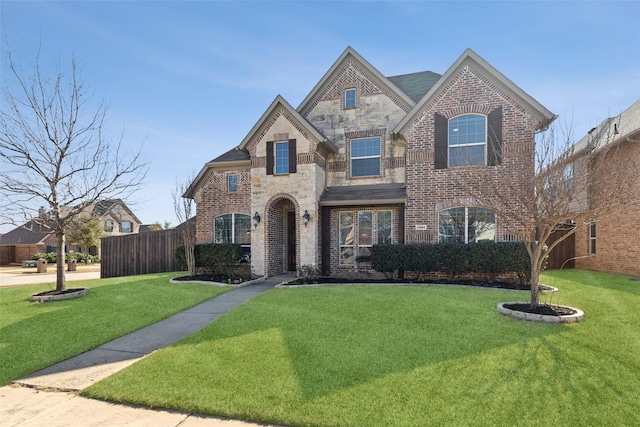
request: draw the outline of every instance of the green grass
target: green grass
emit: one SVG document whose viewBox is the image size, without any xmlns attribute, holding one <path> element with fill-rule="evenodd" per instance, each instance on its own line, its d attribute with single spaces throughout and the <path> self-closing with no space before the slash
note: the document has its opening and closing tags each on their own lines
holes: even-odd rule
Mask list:
<svg viewBox="0 0 640 427">
<path fill-rule="evenodd" d="M 551 302 L 580 307 L 587 314 L 580 324 L 562 325 L 528 323 L 500 316 L 495 308 L 498 302 L 529 299 L 526 293 L 453 287 L 331 287 L 269 291 L 240 306 L 197 333 L 86 389 L 85 396 L 288 425 L 330 426 L 527 425 L 533 426 L 640 425 L 640 284 L 625 277 L 582 271 L 566 271 L 544 274 L 544 282 L 561 289 Z"/>
<path fill-rule="evenodd" d="M 189 284 L 172 285 L 167 281 L 179 273 L 166 273 L 147 275 L 74 282 L 68 284 L 68 288 L 89 287 L 89 294 L 80 298 L 63 301 L 41 303 L 29 302 L 30 295 L 49 290 L 51 285 L 45 284 L 0 288 L 0 385 L 4 385 L 13 380 L 161 320 L 194 305 L 227 291 L 228 289 L 205 285 Z"/>
</svg>

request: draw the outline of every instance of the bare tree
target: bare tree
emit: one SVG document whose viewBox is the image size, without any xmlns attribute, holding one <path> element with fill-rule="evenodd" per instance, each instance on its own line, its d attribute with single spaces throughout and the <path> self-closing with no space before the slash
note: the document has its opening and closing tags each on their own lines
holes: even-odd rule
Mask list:
<svg viewBox="0 0 640 427">
<path fill-rule="evenodd" d="M 189 190 L 189 184 L 195 180 L 192 178 L 184 181 L 177 181 L 173 192 L 174 206 L 176 216 L 181 225 L 177 226 L 182 230 L 185 252 L 185 259 L 189 275 L 196 276 L 195 250 L 196 236 L 196 223 L 192 220 L 193 212 L 193 200 L 182 196 Z"/>
<path fill-rule="evenodd" d="M 60 292 L 66 289 L 64 270 L 66 229 L 75 218 L 98 199 L 125 198 L 138 189 L 145 177 L 147 168 L 141 157 L 141 151 L 127 153 L 121 137 L 114 142 L 108 137 L 105 124 L 106 110 L 104 102 L 93 107 L 84 85 L 79 79 L 74 57 L 66 70 L 60 64 L 50 76 L 42 70 L 40 52 L 35 55 L 32 71 L 26 72 L 14 60 L 8 48 L 3 63 L 2 95 L 3 105 L 0 115 L 0 195 L 5 209 L 4 216 L 14 219 L 18 218 L 49 226 L 54 232 L 57 242 L 57 270 L 56 291 Z M 49 209 L 46 218 L 37 215 L 38 206 L 43 204 Z"/>
<path fill-rule="evenodd" d="M 499 165 L 487 178 L 488 182 L 459 182 L 479 204 L 494 212 L 498 220 L 524 243 L 530 256 L 531 268 L 530 286 L 531 290 L 530 306 L 539 306 L 539 278 L 546 256 L 565 239 L 585 227 L 633 203 L 638 198 L 633 189 L 639 178 L 639 159 L 631 158 L 613 168 L 607 160 L 617 155 L 623 144 L 616 137 L 620 123 L 620 116 L 606 120 L 578 143 L 574 143 L 570 126 L 562 128 L 554 126 L 538 136 L 534 150 L 521 153 L 523 162 L 532 166 L 521 170 L 508 172 Z M 555 230 L 564 230 L 562 237 L 554 241 L 549 240 Z M 504 186 L 505 181 L 511 185 Z"/>
</svg>

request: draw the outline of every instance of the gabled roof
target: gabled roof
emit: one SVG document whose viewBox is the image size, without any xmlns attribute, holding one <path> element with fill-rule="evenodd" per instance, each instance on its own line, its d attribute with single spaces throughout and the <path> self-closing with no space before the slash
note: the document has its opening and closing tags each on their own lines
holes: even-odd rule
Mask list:
<svg viewBox="0 0 640 427">
<path fill-rule="evenodd" d="M 352 205 L 377 204 L 388 204 L 405 203 L 407 197 L 405 184 L 391 183 L 393 184 L 376 184 L 368 185 L 346 186 L 330 187 L 326 188 L 321 197 L 319 203 L 320 206 L 337 206 Z"/>
<path fill-rule="evenodd" d="M 302 102 L 296 110 L 302 114 L 305 114 L 307 109 L 332 81 L 335 75 L 347 61 L 352 60 L 360 65 L 371 74 L 378 84 L 396 96 L 399 101 L 405 104 L 406 109 L 410 109 L 415 103 L 407 94 L 398 88 L 395 84 L 382 74 L 365 59 L 352 48 L 349 45 L 345 50 Z"/>
<path fill-rule="evenodd" d="M 525 92 L 471 49 L 466 49 L 463 53 L 437 81 L 428 91 L 424 96 L 403 119 L 392 132 L 397 133 L 402 133 L 406 126 L 414 120 L 423 110 L 456 76 L 460 70 L 469 65 L 491 81 L 498 88 L 514 99 L 517 103 L 523 107 L 539 121 L 538 129 L 546 129 L 549 125 L 557 116 L 549 111 L 537 101 Z"/>
<path fill-rule="evenodd" d="M 441 75 L 430 71 L 422 71 L 408 74 L 386 77 L 393 83 L 416 103 L 420 101 L 424 96 L 436 83 L 440 79 Z"/>
<path fill-rule="evenodd" d="M 39 223 L 33 220 L 32 220 L 6 233 L 0 237 L 0 245 L 18 245 L 23 244 L 34 245 L 42 242 L 49 235 L 54 231 L 53 228 Z"/>
<path fill-rule="evenodd" d="M 318 140 L 320 145 L 324 145 L 330 152 L 338 152 L 338 148 L 329 140 L 323 135 L 297 111 L 280 95 L 278 95 L 264 113 L 240 144 L 237 149 L 244 151 L 248 151 L 250 145 L 256 135 L 263 127 L 267 119 L 279 108 L 283 108 L 290 115 L 299 122 L 301 126 L 315 138 Z"/>
<path fill-rule="evenodd" d="M 104 200 L 99 200 L 94 203 L 93 208 L 91 215 L 95 217 L 100 218 L 108 214 L 113 209 L 118 205 L 125 209 L 128 214 L 140 225 L 141 222 L 137 217 L 121 199 L 106 199 Z"/>
</svg>

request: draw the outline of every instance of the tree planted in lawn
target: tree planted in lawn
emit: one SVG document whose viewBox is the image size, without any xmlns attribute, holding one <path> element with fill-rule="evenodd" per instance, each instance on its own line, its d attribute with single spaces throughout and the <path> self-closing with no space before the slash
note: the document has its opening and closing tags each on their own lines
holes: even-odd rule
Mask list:
<svg viewBox="0 0 640 427">
<path fill-rule="evenodd" d="M 141 152 L 128 152 L 121 136 L 116 141 L 109 138 L 105 124 L 106 110 L 104 103 L 91 104 L 85 85 L 79 78 L 75 59 L 72 58 L 67 68 L 57 65 L 53 72 L 47 72 L 38 51 L 30 72 L 25 72 L 7 48 L 2 67 L 3 76 L 2 83 L 3 105 L 0 114 L 0 197 L 5 210 L 3 216 L 14 221 L 18 218 L 40 227 L 45 227 L 56 236 L 57 268 L 56 291 L 65 291 L 64 256 L 67 227 L 91 204 L 101 199 L 126 198 L 139 188 L 146 174 L 146 165 L 141 159 Z M 38 207 L 43 205 L 44 209 L 39 212 Z"/>
<path fill-rule="evenodd" d="M 631 142 L 617 136 L 623 124 L 619 115 L 606 120 L 596 128 L 592 129 L 586 137 L 575 143 L 570 126 L 553 126 L 537 136 L 534 149 L 519 154 L 529 158 L 528 167 L 516 172 L 497 165 L 483 182 L 472 181 L 458 182 L 479 204 L 494 212 L 498 220 L 519 238 L 524 243 L 529 255 L 531 264 L 531 291 L 530 306 L 539 306 L 539 278 L 547 253 L 553 251 L 563 240 L 592 223 L 637 202 L 638 195 L 632 190 L 638 181 L 640 160 L 631 158 L 618 167 L 611 168 L 606 160 L 619 153 L 624 144 Z M 557 230 L 565 231 L 561 238 L 551 241 L 550 236 Z M 503 153 L 493 153 L 501 159 Z M 506 180 L 510 186 L 501 185 Z"/>
<path fill-rule="evenodd" d="M 194 181 L 193 177 L 184 181 L 176 181 L 176 185 L 173 192 L 174 208 L 176 216 L 181 224 L 177 228 L 181 229 L 184 244 L 185 258 L 186 265 L 190 276 L 196 276 L 196 270 L 195 248 L 196 240 L 196 225 L 193 217 L 193 199 L 183 196 L 189 189 L 190 183 Z"/>
</svg>

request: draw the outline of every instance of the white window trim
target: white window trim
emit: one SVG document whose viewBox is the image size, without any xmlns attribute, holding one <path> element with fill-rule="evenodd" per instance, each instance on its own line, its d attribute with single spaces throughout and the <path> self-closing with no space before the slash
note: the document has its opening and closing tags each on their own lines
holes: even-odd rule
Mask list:
<svg viewBox="0 0 640 427">
<path fill-rule="evenodd" d="M 470 113 L 466 113 L 450 118 L 447 123 L 447 162 L 449 168 L 461 167 L 470 166 L 486 166 L 488 162 L 487 156 L 488 146 L 488 118 L 485 114 Z M 453 120 L 464 116 L 480 116 L 484 117 L 484 142 L 478 142 L 472 143 L 450 145 L 450 138 L 449 123 Z M 451 148 L 456 148 L 473 147 L 476 146 L 484 146 L 484 157 L 482 165 L 451 165 Z"/>
<path fill-rule="evenodd" d="M 286 175 L 290 173 L 289 166 L 289 141 L 275 141 L 273 145 L 273 167 L 274 169 L 273 174 L 276 175 Z M 286 172 L 278 172 L 278 158 L 277 151 L 278 153 L 277 147 L 282 144 L 287 144 L 287 162 L 286 166 L 287 170 Z"/>
<path fill-rule="evenodd" d="M 382 138 L 379 136 L 370 137 L 354 138 L 349 140 L 350 166 L 350 172 L 351 178 L 360 178 L 375 177 L 382 176 L 382 164 L 381 160 L 382 156 Z M 353 156 L 352 143 L 355 141 L 365 140 L 367 139 L 378 139 L 379 143 L 379 148 L 380 154 L 373 156 L 365 156 L 355 157 Z M 353 173 L 354 168 L 353 165 L 353 160 L 365 160 L 368 159 L 379 159 L 380 164 L 379 167 L 379 173 L 376 175 L 360 175 L 354 176 Z"/>
<path fill-rule="evenodd" d="M 355 88 L 346 88 L 344 91 L 344 109 L 350 109 L 357 108 L 358 104 L 357 95 L 357 89 Z M 353 106 L 347 106 L 347 95 L 349 92 L 353 92 L 354 96 Z"/>
</svg>

